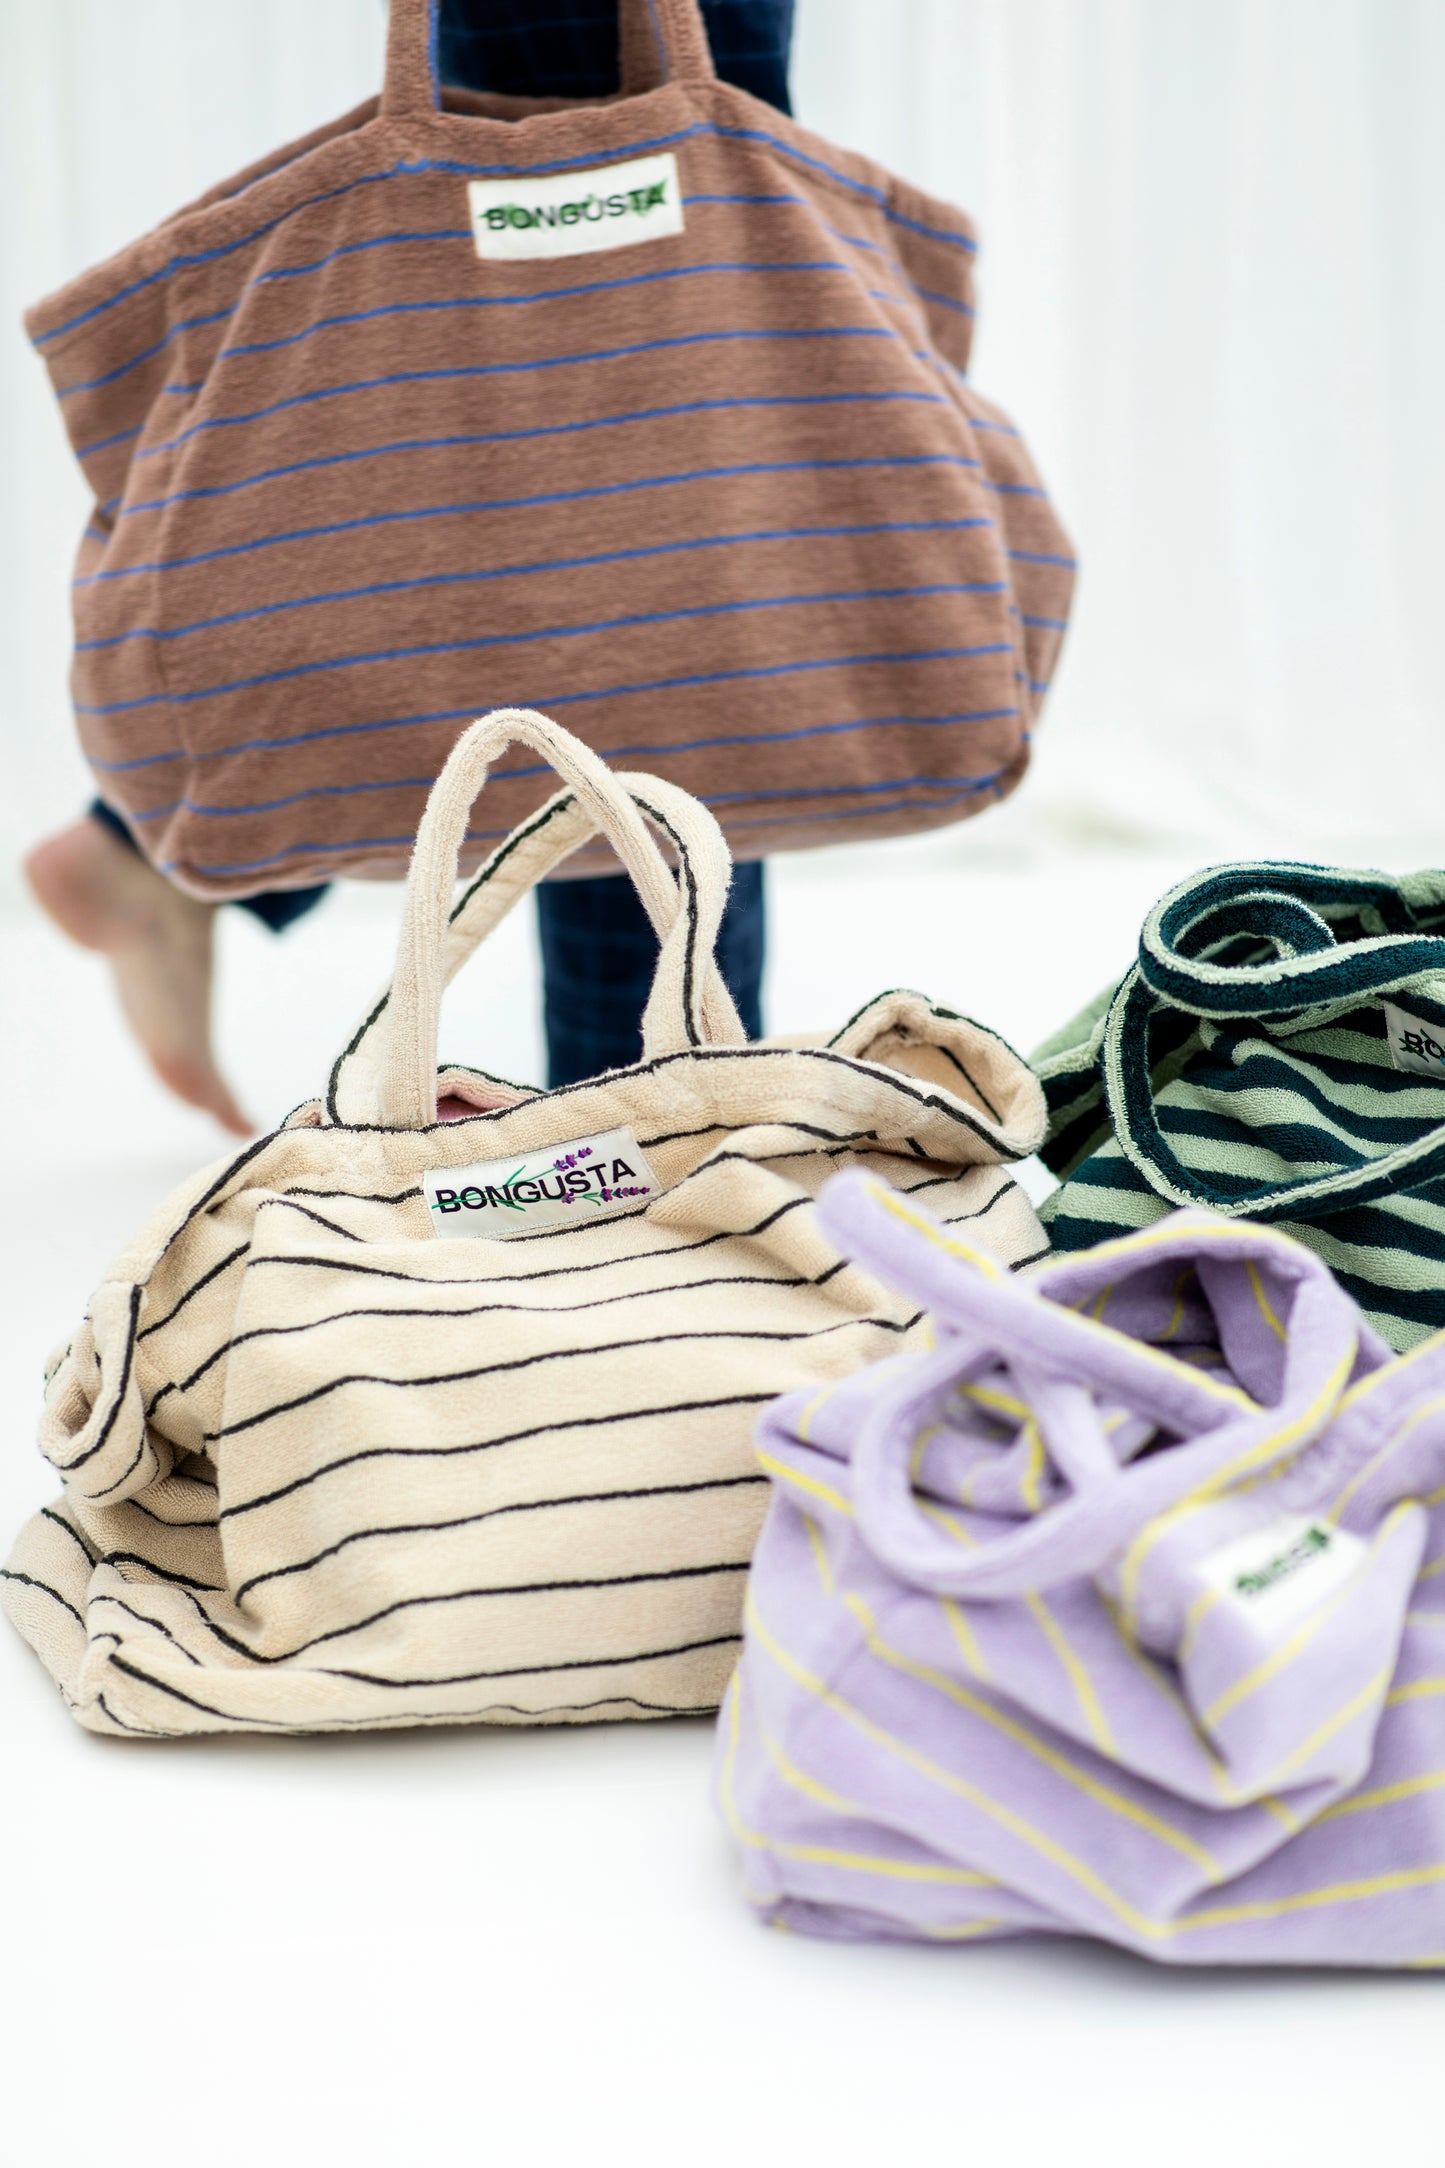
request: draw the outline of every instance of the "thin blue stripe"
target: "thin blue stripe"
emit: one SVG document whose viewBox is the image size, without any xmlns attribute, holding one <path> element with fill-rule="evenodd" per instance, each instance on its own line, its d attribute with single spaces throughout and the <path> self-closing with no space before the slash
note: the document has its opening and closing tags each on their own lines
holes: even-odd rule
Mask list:
<svg viewBox="0 0 1445 2168">
<path fill-rule="evenodd" d="M 463 640 L 426 643 L 317 660 L 202 687 L 102 704 L 74 703 L 77 715 L 108 716 L 154 707 L 174 708 L 323 674 L 401 661 L 566 640 L 659 624 L 746 614 L 756 611 L 879 600 L 921 599 L 930 596 L 1000 591 L 998 582 L 986 588 L 970 583 L 941 582 L 929 585 L 762 597 L 620 616 L 610 620 L 547 627 L 522 633 L 492 633 Z M 961 652 L 978 655 L 1008 651 L 1008 643 L 998 642 Z"/>
<path fill-rule="evenodd" d="M 177 503 L 228 496 L 291 475 L 398 454 L 446 448 L 512 443 L 573 434 L 712 411 L 804 407 L 864 403 L 926 403 L 941 407 L 949 404 L 937 393 L 922 391 L 857 391 L 832 393 L 705 399 L 664 407 L 515 430 L 457 434 L 418 440 L 405 440 L 298 461 L 252 473 L 231 483 L 177 491 L 165 497 L 125 505 L 120 517 L 163 510 Z M 102 509 L 112 510 L 124 503 L 120 497 Z"/>
<path fill-rule="evenodd" d="M 826 670 L 961 659 L 976 650 L 934 649 L 851 655 L 679 677 L 556 695 L 538 701 L 542 709 L 694 687 L 703 684 L 745 681 Z M 269 737 L 193 753 L 185 749 L 114 762 L 91 759 L 90 766 L 106 773 L 128 772 L 185 759 L 198 766 L 204 761 L 228 758 L 243 752 L 274 752 L 305 743 L 373 734 L 385 730 L 427 726 L 441 722 L 475 718 L 474 705 L 412 716 L 322 727 L 281 737 Z"/>
<path fill-rule="evenodd" d="M 55 395 L 61 403 L 88 391 L 106 386 L 164 352 L 178 336 L 188 331 L 228 319 L 235 314 L 234 304 L 205 315 L 179 321 L 169 327 L 163 338 L 153 345 L 96 377 L 59 389 Z"/>
<path fill-rule="evenodd" d="M 989 486 L 999 495 L 1043 497 L 1045 493 L 1039 486 L 994 481 L 990 478 Z"/>
<path fill-rule="evenodd" d="M 613 764 L 637 758 L 681 757 L 699 751 L 744 746 L 749 748 L 900 725 L 912 729 L 949 728 L 1014 718 L 1016 707 L 933 716 L 893 715 L 853 719 L 786 730 L 720 735 L 691 741 L 611 747 L 605 756 Z M 315 798 L 341 797 L 399 788 L 430 789 L 436 777 L 430 775 L 343 785 L 317 786 L 275 799 L 223 806 L 209 805 L 187 797 L 130 817 L 134 824 L 143 825 L 185 811 L 199 818 L 228 818 L 275 811 Z M 547 763 L 494 769 L 488 772 L 495 781 L 527 779 L 552 772 Z"/>
<path fill-rule="evenodd" d="M 1067 629 L 1067 620 L 1025 615 L 1020 621 L 1029 628 L 1056 630 L 1062 632 Z"/>
<path fill-rule="evenodd" d="M 121 304 L 133 294 L 169 279 L 176 271 L 225 257 L 260 239 L 303 210 L 379 182 L 441 170 L 497 177 L 513 177 L 568 170 L 598 163 L 593 155 L 530 167 L 474 166 L 452 161 L 402 161 L 301 200 L 237 240 L 170 259 L 168 263 L 37 338 L 36 346 L 43 346 Z M 826 174 L 852 192 L 871 201 L 889 222 L 973 254 L 977 244 L 968 236 L 933 227 L 895 210 L 882 191 L 856 180 L 763 130 L 726 129 L 710 122 L 698 122 L 672 134 L 618 149 L 618 163 L 647 151 L 672 146 L 699 135 L 766 142 L 795 162 Z"/>
<path fill-rule="evenodd" d="M 1066 555 L 1018 550 L 1010 550 L 1008 554 L 1013 561 L 1054 566 L 1073 571 L 1077 569 L 1077 561 L 1070 556 Z"/>
<path fill-rule="evenodd" d="M 925 521 L 851 523 L 829 526 L 753 530 L 559 559 L 483 568 L 475 571 L 433 574 L 292 598 L 170 628 L 136 627 L 115 636 L 77 643 L 77 652 L 110 649 L 138 638 L 166 641 L 287 612 L 380 595 L 552 573 L 707 549 L 771 542 L 906 533 L 960 532 L 994 527 L 992 519 L 979 517 Z"/>
<path fill-rule="evenodd" d="M 137 454 L 137 463 L 175 449 L 207 430 L 246 425 L 284 411 L 352 393 L 406 384 L 489 377 L 502 374 L 524 374 L 543 369 L 633 357 L 651 351 L 748 340 L 799 340 L 858 337 L 897 340 L 897 332 L 886 325 L 795 330 L 736 329 L 681 335 L 617 348 L 519 363 L 463 365 L 459 367 L 403 371 L 297 394 L 244 414 L 215 417 L 189 426 L 170 438 Z M 200 385 L 165 387 L 177 394 L 202 390 Z"/>
<path fill-rule="evenodd" d="M 76 448 L 76 458 L 81 460 L 120 444 L 132 441 L 141 435 L 145 424 L 140 424 L 103 439 L 96 440 Z"/>
<path fill-rule="evenodd" d="M 469 227 L 439 229 L 428 229 L 379 235 L 336 247 L 320 258 L 304 263 L 279 267 L 259 274 L 249 283 L 254 286 L 312 274 L 341 258 L 379 248 L 421 242 L 452 241 L 470 241 L 473 233 Z"/>
<path fill-rule="evenodd" d="M 757 462 L 633 480 L 503 500 L 481 500 L 369 515 L 303 530 L 289 530 L 194 554 L 101 571 L 74 582 L 76 589 L 238 557 L 285 544 L 388 525 L 448 516 L 465 516 L 600 499 L 669 486 L 763 474 L 938 466 L 977 469 L 979 462 L 960 455 L 936 454 L 826 461 Z"/>
<path fill-rule="evenodd" d="M 852 278 L 858 275 L 849 265 L 831 259 L 809 262 L 753 264 L 738 262 L 670 267 L 567 287 L 507 295 L 476 295 L 397 302 L 322 318 L 294 332 L 276 338 L 220 347 L 211 364 L 212 370 L 227 360 L 296 347 L 328 329 L 347 328 L 372 320 L 459 311 L 523 307 L 546 301 L 585 297 L 603 292 L 705 275 L 826 272 Z M 229 308 L 174 325 L 161 342 L 100 376 L 71 386 L 57 394 L 62 401 L 112 382 L 164 350 L 180 333 L 234 315 L 234 308 Z M 170 394 L 182 387 L 166 386 Z"/>
<path fill-rule="evenodd" d="M 938 801 L 931 807 L 916 800 L 901 799 L 885 805 L 835 809 L 819 814 L 795 814 L 743 820 L 733 819 L 728 824 L 730 829 L 784 826 L 789 827 L 832 820 L 880 818 L 896 812 L 937 809 Z M 1006 767 L 978 780 L 977 789 L 961 790 L 951 795 L 955 799 L 977 795 L 986 790 L 997 788 L 1009 771 Z"/>
<path fill-rule="evenodd" d="M 380 848 L 409 848 L 415 840 L 413 835 L 390 837 L 365 837 L 342 843 L 303 843 L 263 859 L 247 862 L 224 862 L 192 866 L 191 871 L 210 876 L 259 873 L 300 856 L 333 855 Z M 733 827 L 786 826 L 840 819 L 876 817 L 900 810 L 933 810 L 939 802 L 901 799 L 890 805 L 831 809 L 819 814 L 793 814 L 732 823 Z M 995 788 L 1008 771 L 1005 767 L 963 784 L 944 795 L 943 804 Z M 510 831 L 466 831 L 467 842 L 490 842 L 504 839 Z M 169 873 L 181 870 L 182 861 L 170 861 L 161 869 Z M 711 805 L 722 801 L 704 797 L 702 803 Z M 906 781 L 886 787 L 907 788 Z M 816 793 L 799 792 L 806 797 Z"/>
</svg>

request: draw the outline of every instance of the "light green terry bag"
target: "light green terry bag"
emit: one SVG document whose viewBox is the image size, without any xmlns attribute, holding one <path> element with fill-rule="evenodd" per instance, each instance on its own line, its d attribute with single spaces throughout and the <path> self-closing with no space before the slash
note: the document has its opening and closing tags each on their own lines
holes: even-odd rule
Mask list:
<svg viewBox="0 0 1445 2168">
<path fill-rule="evenodd" d="M 1044 1157 L 1063 1185 L 1040 1209 L 1056 1249 L 1082 1249 L 1189 1205 L 1276 1224 L 1321 1255 L 1387 1342 L 1402 1351 L 1445 1325 L 1445 871 L 1404 876 L 1288 863 L 1254 862 L 1206 869 L 1167 892 L 1145 921 L 1135 967 L 1032 1057 L 1051 1111 Z"/>
</svg>

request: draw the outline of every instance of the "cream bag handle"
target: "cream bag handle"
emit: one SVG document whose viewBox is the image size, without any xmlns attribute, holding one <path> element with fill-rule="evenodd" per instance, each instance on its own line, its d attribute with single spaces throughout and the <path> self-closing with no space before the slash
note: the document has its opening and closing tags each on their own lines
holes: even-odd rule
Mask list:
<svg viewBox="0 0 1445 2168">
<path fill-rule="evenodd" d="M 688 794 L 654 776 L 618 776 L 583 743 L 537 711 L 505 709 L 479 719 L 458 739 L 429 796 L 410 866 L 394 976 L 333 1071 L 329 1111 L 337 1121 L 413 1129 L 436 1122 L 437 1037 L 442 996 L 452 977 L 522 895 L 595 834 L 605 834 L 634 883 L 662 946 L 643 1022 L 643 1059 L 653 1060 L 694 1047 L 742 1045 L 746 1036 L 713 956 L 730 877 L 728 848 L 711 813 Z M 571 786 L 554 796 L 495 851 L 453 907 L 452 897 L 470 810 L 496 758 L 516 741 L 538 752 Z M 679 857 L 679 877 L 675 880 L 647 826 L 650 820 Z"/>
</svg>

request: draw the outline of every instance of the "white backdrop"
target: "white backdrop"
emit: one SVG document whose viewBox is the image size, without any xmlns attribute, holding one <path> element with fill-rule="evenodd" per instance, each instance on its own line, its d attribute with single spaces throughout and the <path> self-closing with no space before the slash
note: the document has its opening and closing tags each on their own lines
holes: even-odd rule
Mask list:
<svg viewBox="0 0 1445 2168">
<path fill-rule="evenodd" d="M 1022 419 L 1077 540 L 1084 568 L 1078 615 L 1033 785 L 1006 834 L 1186 836 L 1214 846 L 1438 859 L 1434 810 L 1445 795 L 1445 697 L 1439 653 L 1445 385 L 1445 7 L 1440 0 L 800 0 L 795 99 L 805 120 L 971 208 L 983 225 L 983 313 L 976 377 Z M 254 155 L 362 97 L 378 78 L 381 12 L 367 0 L 0 0 L 0 651 L 6 663 L 0 882 L 27 838 L 65 815 L 84 787 L 66 709 L 66 578 L 84 502 L 41 371 L 15 325 L 21 307 Z"/>
</svg>

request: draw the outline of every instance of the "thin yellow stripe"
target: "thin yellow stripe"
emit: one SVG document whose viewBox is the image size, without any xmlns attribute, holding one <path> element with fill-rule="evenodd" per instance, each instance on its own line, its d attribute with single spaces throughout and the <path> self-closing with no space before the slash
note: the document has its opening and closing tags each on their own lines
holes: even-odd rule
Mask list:
<svg viewBox="0 0 1445 2168">
<path fill-rule="evenodd" d="M 1095 1687 L 1084 1665 L 1041 1596 L 1030 1591 L 1026 1596 L 1027 1606 L 1054 1650 L 1067 1675 L 1090 1733 L 1102 1753 L 1113 1758 L 1117 1753 L 1116 1744 Z"/>
<path fill-rule="evenodd" d="M 990 1676 L 989 1668 L 982 1654 L 981 1648 L 962 1608 L 955 1599 L 943 1598 L 942 1607 L 962 1656 L 976 1677 L 985 1682 Z"/>
<path fill-rule="evenodd" d="M 839 1381 L 833 1381 L 819 1390 L 805 1406 L 798 1420 L 797 1431 L 800 1440 L 805 1443 L 811 1443 L 811 1424 L 817 1412 L 826 1402 L 837 1388 Z"/>
<path fill-rule="evenodd" d="M 851 1504 L 839 1491 L 817 1479 L 793 1468 L 761 1448 L 756 1448 L 756 1456 L 760 1466 L 779 1481 L 820 1499 L 842 1515 L 852 1518 L 853 1512 Z"/>
<path fill-rule="evenodd" d="M 870 1651 L 889 1667 L 930 1685 L 1006 1736 L 1097 1803 L 1153 1835 L 1194 1862 L 1214 1883 L 1223 1880 L 1225 1871 L 1210 1853 L 1187 1835 L 1092 1776 L 1001 1711 L 980 1700 L 960 1684 L 928 1665 L 913 1661 L 884 1640 L 869 1609 L 857 1596 L 843 1599 L 858 1620 Z"/>
<path fill-rule="evenodd" d="M 794 1843 L 760 1836 L 758 1842 L 782 1856 L 883 1876 L 892 1879 L 961 1887 L 998 1888 L 997 1878 L 966 1867 L 905 1861 L 838 1848 Z M 806 1797 L 836 1813 L 857 1820 L 869 1820 L 868 1810 L 830 1791 L 793 1764 L 772 1737 L 759 1726 L 766 1752 L 783 1781 Z"/>
<path fill-rule="evenodd" d="M 981 1680 L 989 1678 L 989 1669 L 973 1629 L 960 1605 L 952 1598 L 942 1598 L 941 1605 L 962 1657 L 972 1673 Z M 920 1499 L 920 1507 L 928 1517 L 943 1527 L 948 1534 L 964 1548 L 975 1547 L 976 1539 L 953 1515 Z"/>
<path fill-rule="evenodd" d="M 1195 1928 L 1280 1917 L 1292 1912 L 1357 1900 L 1445 1881 L 1445 1863 L 1422 1868 L 1401 1870 L 1358 1881 L 1330 1885 L 1282 1899 L 1210 1908 L 1170 1925 L 1166 1932 L 1186 1932 Z"/>
<path fill-rule="evenodd" d="M 1418 1576 L 1418 1580 L 1422 1581 L 1430 1579 L 1445 1571 L 1445 1557 L 1422 1568 Z"/>
<path fill-rule="evenodd" d="M 1321 1822 L 1341 1818 L 1440 1788 L 1445 1786 L 1445 1769 L 1414 1776 L 1368 1792 L 1356 1793 L 1323 1811 L 1316 1819 Z"/>
<path fill-rule="evenodd" d="M 1148 1523 L 1139 1531 L 1126 1553 L 1120 1573 L 1120 1593 L 1126 1619 L 1133 1630 L 1139 1578 L 1145 1558 L 1167 1528 L 1213 1500 L 1237 1478 L 1262 1461 L 1280 1453 L 1314 1425 L 1338 1395 L 1355 1357 L 1352 1349 L 1341 1358 L 1330 1378 L 1310 1406 L 1281 1430 L 1274 1431 L 1205 1480 L 1192 1494 Z"/>
<path fill-rule="evenodd" d="M 1396 1706 L 1409 1701 L 1445 1695 L 1445 1676 L 1418 1680 L 1390 1692 L 1386 1697 L 1386 1706 Z"/>
<path fill-rule="evenodd" d="M 773 1839 L 749 1827 L 742 1819 L 735 1798 L 735 1765 L 740 1743 L 741 1675 L 731 1685 L 726 1702 L 728 1741 L 722 1788 L 725 1816 L 736 1839 L 751 1849 L 779 1856 L 897 1879 L 984 1888 L 998 1888 L 996 1879 L 971 1869 L 897 1861 L 883 1856 Z M 864 1820 L 865 1810 L 828 1791 L 788 1763 L 764 1731 L 764 1743 L 785 1781 L 817 1802 L 844 1815 Z"/>
<path fill-rule="evenodd" d="M 776 1640 L 767 1629 L 750 1594 L 747 1605 L 748 1627 L 787 1675 L 877 1743 L 925 1776 L 968 1802 L 1027 1845 L 1055 1863 L 1144 1939 L 1159 1940 L 1205 1927 L 1278 1917 L 1296 1912 L 1445 1881 L 1445 1865 L 1399 1871 L 1353 1882 L 1330 1885 L 1279 1899 L 1208 1908 L 1176 1921 L 1158 1922 L 1139 1912 L 1081 1861 L 1013 1811 L 882 1729 L 805 1669 Z"/>
<path fill-rule="evenodd" d="M 1000 1916 L 963 1924 L 956 1927 L 941 1928 L 925 1926 L 921 1928 L 922 1935 L 929 1941 L 957 1941 L 973 1939 L 1008 1927 L 1010 1923 Z"/>
<path fill-rule="evenodd" d="M 1049 1860 L 1139 1934 L 1152 1935 L 1158 1932 L 1156 1925 L 1116 1893 L 1095 1872 L 1018 1813 L 942 1767 L 904 1741 L 894 1737 L 810 1673 L 775 1639 L 762 1620 L 754 1598 L 748 1597 L 747 1622 L 752 1633 L 781 1669 L 806 1691 L 846 1719 L 870 1739 L 930 1781 L 961 1798 L 1027 1846 Z"/>
<path fill-rule="evenodd" d="M 1328 1601 L 1318 1606 L 1284 1642 L 1218 1696 L 1203 1713 L 1203 1723 L 1212 1728 L 1253 1694 L 1278 1676 L 1308 1647 L 1323 1628 L 1337 1613 L 1347 1597 L 1354 1592 L 1353 1576 Z"/>
<path fill-rule="evenodd" d="M 906 1206 L 895 1192 L 879 1182 L 872 1185 L 875 1199 L 894 1215 L 919 1231 L 935 1246 L 981 1270 L 988 1277 L 997 1281 L 1007 1276 L 991 1256 L 945 1234 L 937 1223 L 920 1215 Z"/>
<path fill-rule="evenodd" d="M 1246 1269 L 1258 1305 L 1269 1327 L 1282 1342 L 1287 1339 L 1286 1330 L 1269 1301 L 1255 1260 L 1246 1260 Z"/>
<path fill-rule="evenodd" d="M 1186 1291 L 1193 1276 L 1193 1266 L 1187 1266 L 1180 1274 L 1175 1288 L 1173 1309 L 1169 1323 L 1161 1338 L 1166 1343 L 1173 1339 L 1183 1321 Z"/>
<path fill-rule="evenodd" d="M 820 1579 L 826 1591 L 830 1594 L 834 1591 L 834 1578 L 821 1533 L 816 1522 L 809 1515 L 799 1512 L 818 1570 Z"/>
<path fill-rule="evenodd" d="M 1382 1696 L 1392 1675 L 1392 1667 L 1387 1665 L 1380 1670 L 1360 1691 L 1326 1720 L 1282 1761 L 1271 1770 L 1271 1782 L 1277 1784 L 1294 1770 L 1306 1765 L 1315 1753 L 1359 1714 Z"/>
<path fill-rule="evenodd" d="M 1208 1586 L 1192 1602 L 1185 1615 L 1178 1652 L 1178 1661 L 1181 1666 L 1187 1662 L 1192 1654 L 1205 1619 L 1221 1599 L 1218 1588 Z"/>
<path fill-rule="evenodd" d="M 1347 1505 L 1360 1489 L 1407 1441 L 1422 1421 L 1429 1415 L 1445 1406 L 1445 1396 L 1439 1396 L 1416 1407 L 1402 1426 L 1354 1475 L 1339 1492 L 1325 1516 L 1333 1522 L 1338 1522 Z M 1434 1501 L 1428 1498 L 1421 1502 L 1428 1505 Z"/>
<path fill-rule="evenodd" d="M 1302 1827 L 1300 1818 L 1278 1798 L 1268 1795 L 1253 1799 L 1232 1783 L 1226 1769 L 1199 1732 L 1193 1709 L 1160 1667 L 1129 1634 L 1115 1606 L 1101 1594 L 1101 1599 L 1119 1636 L 1121 1646 L 1142 1675 L 1149 1680 L 1182 1719 L 1192 1743 L 1202 1755 L 1213 1787 L 1221 1803 L 1237 1809 L 1254 1805 L 1270 1815 L 1292 1835 Z"/>
</svg>

